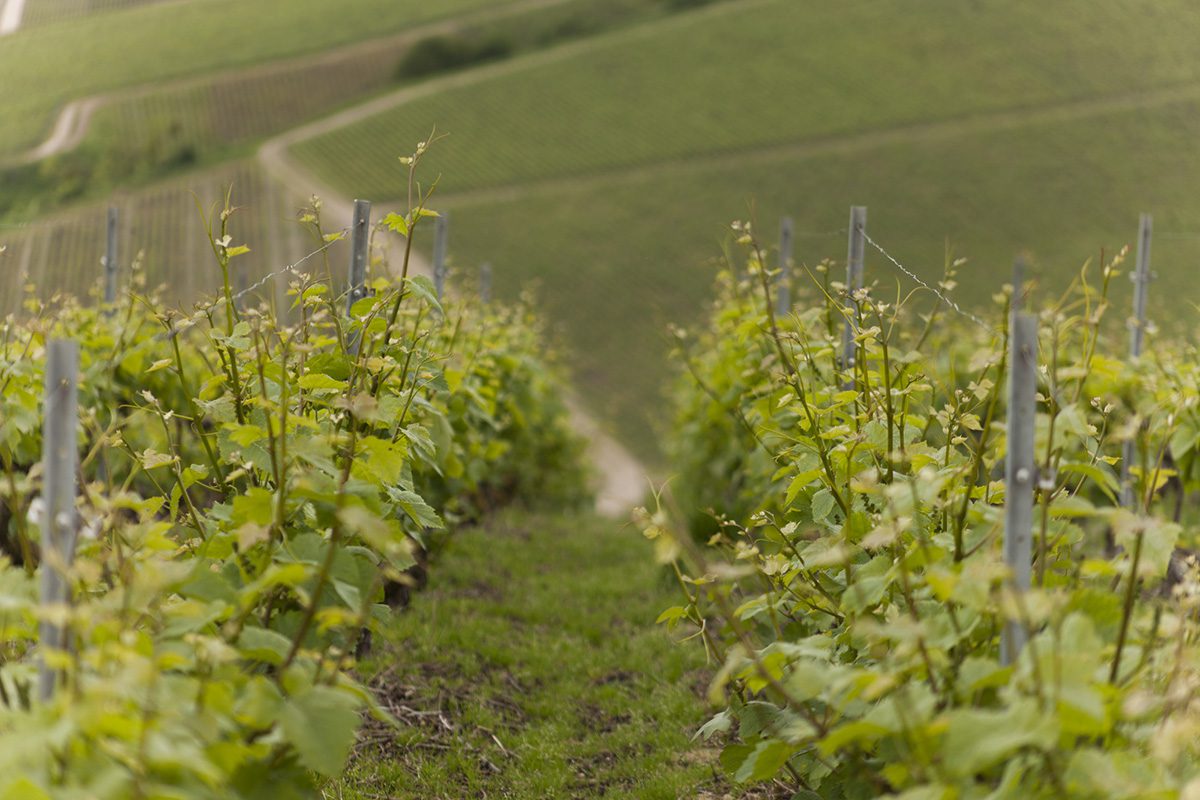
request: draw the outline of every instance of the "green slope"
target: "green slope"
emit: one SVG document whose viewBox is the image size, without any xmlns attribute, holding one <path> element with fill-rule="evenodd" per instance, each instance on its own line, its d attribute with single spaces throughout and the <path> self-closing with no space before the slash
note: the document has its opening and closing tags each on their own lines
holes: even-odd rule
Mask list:
<svg viewBox="0 0 1200 800">
<path fill-rule="evenodd" d="M 750 155 L 531 191 L 518 199 L 451 202 L 454 256 L 464 268 L 488 259 L 496 265 L 497 286 L 511 294 L 526 280 L 539 280 L 550 317 L 557 319 L 578 356 L 577 373 L 594 405 L 645 455 L 653 455 L 652 442 L 662 407 L 657 395 L 666 375 L 666 323 L 699 320 L 729 219 L 748 219 L 752 201 L 762 237 L 773 245 L 778 217 L 786 212 L 797 219 L 796 258 L 803 263 L 845 259 L 848 206 L 867 203 L 871 237 L 931 283 L 941 276 L 947 244 L 970 261 L 959 273 L 958 297 L 982 305 L 1007 279 L 1013 254 L 1030 248 L 1047 296 L 1075 274 L 1085 260 L 1135 242 L 1138 211 L 1155 213 L 1154 265 L 1159 278 L 1151 288 L 1151 315 L 1163 323 L 1191 318 L 1200 295 L 1191 282 L 1192 267 L 1200 257 L 1200 158 L 1194 147 L 1200 103 L 1187 102 L 1158 109 L 1116 112 L 1080 119 L 872 146 L 850 153 Z M 867 274 L 887 297 L 916 287 L 874 250 L 867 250 Z M 1113 323 L 1124 321 L 1129 282 L 1120 280 Z"/>
<path fill-rule="evenodd" d="M 500 75 L 416 101 L 299 146 L 295 152 L 330 185 L 378 198 L 395 198 L 403 192 L 402 173 L 394 168 L 395 143 L 418 139 L 435 126 L 451 135 L 430 159 L 431 168 L 445 172 L 444 191 L 454 192 L 654 163 L 661 160 L 807 140 L 955 118 L 1001 109 L 1028 107 L 1200 80 L 1200 59 L 1192 46 L 1200 32 L 1200 7 L 1184 1 L 1067 0 L 1048 6 L 989 1 L 931 0 L 916 5 L 901 0 L 801 3 L 788 0 L 746 0 L 720 5 L 563 51 L 559 58 L 503 66 Z"/>
<path fill-rule="evenodd" d="M 820 4 L 772 0 L 742 0 L 565 51 L 555 60 L 521 69 L 511 64 L 469 86 L 451 89 L 298 146 L 296 154 L 323 179 L 358 196 L 388 197 L 399 193 L 392 142 L 410 140 L 436 125 L 451 134 L 430 158 L 431 170 L 444 172 L 442 204 L 455 212 L 451 248 L 460 267 L 493 261 L 502 290 L 512 292 L 531 278 L 541 282 L 546 303 L 579 354 L 578 374 L 593 403 L 644 456 L 653 457 L 653 420 L 661 414 L 666 322 L 686 322 L 700 315 L 728 221 L 755 216 L 764 239 L 773 242 L 780 214 L 792 214 L 802 232 L 841 230 L 852 202 L 871 206 L 871 231 L 881 244 L 933 281 L 941 274 L 947 241 L 973 261 L 961 274 L 958 292 L 968 301 L 985 301 L 1001 284 L 1016 250 L 1030 248 L 1051 285 L 1073 274 L 1087 257 L 1132 241 L 1139 210 L 1155 211 L 1161 232 L 1200 230 L 1200 207 L 1191 188 L 1200 178 L 1192 143 L 1200 129 L 1200 55 L 1191 45 L 1200 29 L 1200 8 L 1193 4 L 1070 0 L 1049 5 L 934 0 L 917 4 L 891 0 Z M 1155 287 L 1172 313 L 1188 310 L 1184 271 L 1200 238 L 1163 235 L 1154 246 L 1161 279 Z M 799 238 L 796 255 L 809 262 L 845 256 L 844 233 Z M 867 264 L 890 293 L 913 285 L 872 251 Z"/>
</svg>

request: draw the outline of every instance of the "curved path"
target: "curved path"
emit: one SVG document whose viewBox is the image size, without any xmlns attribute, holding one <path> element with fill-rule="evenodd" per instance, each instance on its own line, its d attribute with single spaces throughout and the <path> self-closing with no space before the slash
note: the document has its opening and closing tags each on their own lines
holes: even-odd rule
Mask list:
<svg viewBox="0 0 1200 800">
<path fill-rule="evenodd" d="M 21 158 L 18 163 L 32 163 L 74 149 L 80 145 L 86 135 L 92 115 L 107 100 L 102 97 L 94 97 L 81 100 L 71 101 L 62 109 L 49 137 L 40 145 Z"/>
<path fill-rule="evenodd" d="M 23 16 L 25 0 L 6 0 L 0 4 L 0 36 L 11 34 L 16 32 L 20 27 Z"/>
<path fill-rule="evenodd" d="M 572 395 L 566 398 L 573 426 L 588 442 L 588 456 L 595 469 L 596 511 L 609 518 L 626 518 L 630 510 L 644 501 L 650 486 L 647 470 L 621 443 L 604 431 L 595 419 L 588 414 L 579 398 Z M 322 202 L 322 217 L 336 228 L 350 227 L 353 214 L 353 201 L 319 181 L 287 159 L 280 157 L 279 149 L 263 147 L 259 154 L 260 163 L 269 176 L 280 182 L 291 196 L 305 198 L 318 194 Z M 410 260 L 409 271 L 432 278 L 432 269 L 422 254 L 414 249 Z M 376 220 L 383 215 L 382 209 L 372 211 Z M 397 250 L 403 250 L 403 245 L 398 243 Z"/>
<path fill-rule="evenodd" d="M 613 518 L 626 518 L 630 510 L 645 500 L 650 484 L 647 470 L 622 444 L 603 430 L 597 421 L 584 410 L 584 404 L 576 396 L 569 396 L 568 403 L 573 426 L 588 442 L 588 456 L 596 471 L 596 511 L 602 515 Z M 288 156 L 287 149 L 294 143 L 338 127 L 325 120 L 284 134 L 265 143 L 258 152 L 259 163 L 270 177 L 280 182 L 292 196 L 305 198 L 315 194 L 321 197 L 323 217 L 331 221 L 335 227 L 348 227 L 352 221 L 353 201 L 300 167 Z M 432 268 L 422 255 L 414 249 L 409 270 L 432 278 Z M 350 123 L 360 118 L 357 114 L 337 115 L 332 119 L 347 117 Z M 381 209 L 374 214 L 377 219 L 382 215 Z"/>
</svg>

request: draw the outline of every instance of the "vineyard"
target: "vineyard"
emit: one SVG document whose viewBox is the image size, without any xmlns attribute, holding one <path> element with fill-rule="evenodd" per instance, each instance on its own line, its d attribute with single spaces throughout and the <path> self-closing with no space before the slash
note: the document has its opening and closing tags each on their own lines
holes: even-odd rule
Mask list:
<svg viewBox="0 0 1200 800">
<path fill-rule="evenodd" d="M 1200 386 L 1190 266 L 1200 255 L 1194 128 L 1200 117 L 1200 10 L 1182 1 L 1069 0 L 1052 6 L 896 0 L 538 0 L 330 3 L 319 0 L 0 0 L 0 766 L 0 798 L 163 798 L 794 800 L 1200 800 Z"/>
<path fill-rule="evenodd" d="M 570 430 L 536 320 L 521 306 L 473 311 L 436 299 L 429 281 L 398 265 L 399 279 L 375 278 L 368 295 L 350 306 L 340 288 L 293 269 L 290 292 L 300 318 L 292 328 L 231 289 L 232 266 L 247 248 L 232 244 L 228 205 L 214 223 L 214 264 L 225 291 L 190 317 L 164 313 L 159 298 L 132 295 L 115 306 L 84 308 L 67 299 L 33 307 L 29 321 L 6 323 L 3 352 L 2 458 L 6 479 L 3 510 L 6 653 L 0 683 L 5 704 L 6 792 L 128 796 L 255 796 L 266 785 L 278 796 L 305 796 L 315 775 L 337 777 L 346 762 L 363 707 L 384 721 L 391 718 L 347 671 L 376 628 L 423 577 L 425 554 L 454 526 L 514 501 L 572 508 L 587 496 L 580 444 Z M 59 442 L 37 470 L 41 384 L 46 385 L 45 432 Z M 406 216 L 410 234 L 433 213 L 420 204 Z M 46 603 L 51 574 L 59 580 L 61 611 Z M 76 766 L 64 774 L 59 765 L 67 752 Z M 37 601 L 35 569 L 42 575 L 42 601 Z"/>
<path fill-rule="evenodd" d="M 149 287 L 161 287 L 165 301 L 186 303 L 211 294 L 219 284 L 209 268 L 213 253 L 200 218 L 231 189 L 240 208 L 228 224 L 238 239 L 257 243 L 253 251 L 236 264 L 234 286 L 247 286 L 278 265 L 295 262 L 312 248 L 312 236 L 303 229 L 293 210 L 301 205 L 280 186 L 266 178 L 252 162 L 241 162 L 194 177 L 183 178 L 113 198 L 121 220 L 117 240 L 124 272 L 136 261 L 139 274 Z M 91 206 L 25 226 L 16 226 L 0 231 L 0 239 L 8 248 L 0 256 L 7 282 L 2 296 L 5 311 L 17 310 L 27 286 L 44 301 L 60 291 L 82 297 L 94 288 L 101 273 L 101 259 L 106 250 L 106 206 Z M 335 245 L 331 258 L 342 253 Z"/>
<path fill-rule="evenodd" d="M 131 160 L 142 152 L 152 152 L 165 139 L 186 143 L 196 160 L 207 160 L 233 147 L 256 141 L 346 105 L 349 98 L 362 99 L 394 86 L 411 74 L 420 77 L 420 70 L 439 70 L 455 64 L 453 54 L 438 55 L 437 42 L 444 48 L 482 46 L 490 42 L 500 49 L 495 58 L 560 38 L 570 38 L 602 27 L 632 24 L 652 14 L 659 0 L 623 0 L 617 3 L 594 0 L 560 0 L 556 2 L 511 3 L 496 9 L 454 17 L 447 23 L 427 25 L 397 36 L 348 45 L 317 58 L 307 57 L 264 65 L 249 71 L 237 71 L 211 80 L 187 81 L 184 85 L 147 91 L 138 90 L 111 98 L 94 116 L 89 138 L 127 151 Z M 487 58 L 465 54 L 463 58 Z"/>
<path fill-rule="evenodd" d="M 399 134 L 405 140 L 420 136 L 434 125 L 457 132 L 431 160 L 431 168 L 449 176 L 442 188 L 447 194 L 566 178 L 712 154 L 735 155 L 776 146 L 825 140 L 848 133 L 969 117 L 1016 107 L 1036 108 L 1099 95 L 1095 77 L 1103 63 L 1105 95 L 1193 81 L 1200 77 L 1195 61 L 1158 51 L 1151 61 L 1112 59 L 1109 49 L 1127 36 L 1163 43 L 1163 26 L 1180 24 L 1176 16 L 1147 15 L 1136 20 L 1146 31 L 1119 31 L 1100 24 L 1068 48 L 1047 46 L 1060 32 L 1049 24 L 1026 27 L 1020 15 L 978 13 L 955 2 L 938 3 L 911 15 L 891 14 L 868 2 L 814 10 L 779 0 L 723 4 L 594 40 L 576 49 L 550 53 L 466 86 L 435 93 L 298 147 L 298 156 L 330 185 L 386 198 L 400 197 L 403 187 L 377 144 Z M 947 30 L 972 44 L 958 68 L 919 94 L 902 91 L 925 71 L 922 55 L 949 46 Z M 789 48 L 767 48 L 780 29 L 801 32 Z M 725 67 L 747 52 L 762 53 L 743 71 Z M 924 15 L 955 15 L 942 29 L 930 29 Z M 863 35 L 871 37 L 849 63 L 849 42 Z M 984 73 L 992 85 L 985 94 L 967 90 Z M 872 75 L 869 91 L 856 90 L 863 74 Z M 1054 80 L 1024 81 L 1026 69 Z M 1023 33 L 1016 38 L 1002 25 Z M 1011 52 L 1014 40 L 1023 50 Z"/>
</svg>

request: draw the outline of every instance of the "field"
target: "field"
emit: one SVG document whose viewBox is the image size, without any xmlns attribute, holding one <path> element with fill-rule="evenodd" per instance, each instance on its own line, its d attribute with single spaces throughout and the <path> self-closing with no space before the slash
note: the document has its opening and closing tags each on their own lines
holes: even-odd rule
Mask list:
<svg viewBox="0 0 1200 800">
<path fill-rule="evenodd" d="M 140 5 L 112 13 L 91 15 L 20 31 L 6 38 L 0 50 L 0 74 L 6 77 L 0 89 L 0 105 L 6 111 L 0 119 L 0 157 L 13 156 L 35 145 L 49 128 L 56 109 L 68 100 L 130 86 L 243 67 L 391 34 L 422 23 L 495 4 L 495 0 L 441 0 L 435 4 L 417 0 L 364 0 L 340 6 L 335 25 L 322 0 L 212 0 L 201 2 Z"/>
<path fill-rule="evenodd" d="M 1029 10 L 1014 15 L 999 4 L 976 6 L 942 0 L 909 12 L 907 3 L 851 3 L 816 8 L 780 0 L 729 3 L 563 50 L 545 59 L 502 68 L 503 75 L 428 96 L 298 147 L 296 153 L 330 185 L 379 197 L 398 197 L 403 186 L 380 167 L 391 157 L 379 142 L 419 137 L 434 124 L 453 135 L 429 161 L 446 175 L 444 190 L 458 192 L 634 167 L 703 154 L 722 154 L 961 118 L 1003 109 L 1032 108 L 1200 79 L 1200 61 L 1188 53 L 1188 44 L 1200 29 L 1200 11 L 1187 4 L 1136 18 L 1137 31 L 1115 25 L 1124 3 L 1087 4 L 1097 23 L 1061 47 L 1061 26 L 1072 22 L 1081 4 L 1061 4 L 1053 15 Z M 934 82 L 927 81 L 931 56 L 955 47 L 952 66 Z M 1156 42 L 1145 54 L 1118 47 L 1127 37 Z M 781 30 L 796 32 L 785 47 L 777 47 Z"/>
<path fill-rule="evenodd" d="M 499 43 L 506 58 L 524 50 L 537 49 L 549 41 L 579 37 L 598 29 L 631 25 L 660 13 L 656 0 L 534 0 L 463 14 L 435 27 L 422 26 L 398 35 L 347 45 L 316 56 L 305 56 L 201 78 L 191 78 L 161 86 L 136 87 L 107 96 L 93 115 L 83 145 L 98 148 L 108 159 L 154 161 L 154 153 L 166 147 L 187 147 L 190 158 L 202 162 L 217 160 L 264 138 L 420 77 L 406 75 L 404 69 L 420 69 L 409 65 L 429 39 L 439 36 L 466 47 L 481 43 Z"/>
<path fill-rule="evenodd" d="M 1059 4 L 1051 10 L 943 2 L 920 5 L 856 3 L 820 8 L 777 2 L 741 2 L 566 49 L 527 66 L 501 65 L 471 85 L 441 91 L 295 147 L 296 157 L 332 186 L 374 197 L 395 196 L 401 187 L 382 166 L 388 138 L 419 135 L 434 123 L 449 134 L 430 161 L 443 175 L 443 204 L 454 212 L 454 255 L 465 265 L 492 260 L 501 289 L 512 292 L 531 278 L 542 283 L 545 302 L 579 352 L 578 376 L 601 411 L 650 457 L 668 321 L 687 322 L 702 308 L 728 221 L 754 216 L 764 239 L 773 242 L 780 214 L 793 215 L 801 234 L 796 255 L 811 265 L 823 258 L 844 259 L 847 206 L 867 203 L 876 240 L 930 280 L 941 276 L 947 244 L 969 259 L 958 290 L 967 301 L 987 300 L 1018 249 L 1030 248 L 1050 285 L 1058 285 L 1088 258 L 1132 242 L 1139 210 L 1153 211 L 1163 234 L 1200 230 L 1200 206 L 1190 189 L 1200 168 L 1188 146 L 1199 124 L 1200 62 L 1183 43 L 1200 24 L 1195 8 L 1155 5 L 1126 20 L 1124 3 L 1087 4 L 1089 25 L 1074 29 L 1082 4 Z M 1195 255 L 1198 238 L 1163 235 L 1154 246 L 1161 279 L 1154 290 L 1170 297 L 1185 275 L 1166 266 Z M 891 294 L 902 277 L 872 251 L 867 269 Z M 775 47 L 780 30 L 794 31 L 794 46 Z"/>
</svg>

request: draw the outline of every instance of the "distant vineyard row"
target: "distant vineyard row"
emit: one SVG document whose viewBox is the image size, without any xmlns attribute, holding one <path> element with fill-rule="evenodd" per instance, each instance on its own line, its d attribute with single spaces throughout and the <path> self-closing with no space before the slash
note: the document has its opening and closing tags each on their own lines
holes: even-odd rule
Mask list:
<svg viewBox="0 0 1200 800">
<path fill-rule="evenodd" d="M 115 10 L 154 3 L 164 2 L 164 0 L 27 0 L 22 19 L 22 27 L 28 27 L 54 23 L 94 13 Z"/>
<path fill-rule="evenodd" d="M 114 204 L 120 211 L 118 258 L 121 270 L 128 270 L 138 252 L 143 254 L 143 271 L 150 286 L 165 285 L 167 299 L 187 302 L 215 291 L 221 281 L 212 264 L 212 252 L 202 226 L 199 208 L 207 210 L 232 186 L 235 203 L 241 206 L 229 223 L 237 239 L 253 243 L 253 250 L 245 256 L 245 271 L 237 276 L 237 281 L 250 281 L 281 265 L 291 263 L 313 249 L 313 242 L 295 221 L 300 199 L 290 197 L 250 162 L 241 162 L 229 168 L 114 198 Z M 9 312 L 18 306 L 26 286 L 32 286 L 36 295 L 46 298 L 59 291 L 84 296 L 101 277 L 101 259 L 105 251 L 107 205 L 85 208 L 26 227 L 0 227 L 0 244 L 7 248 L 0 256 L 0 311 Z"/>
</svg>

